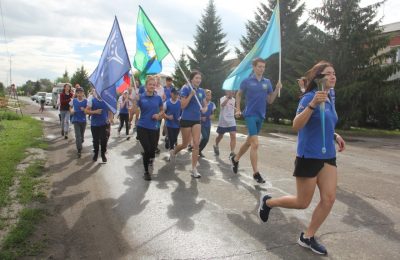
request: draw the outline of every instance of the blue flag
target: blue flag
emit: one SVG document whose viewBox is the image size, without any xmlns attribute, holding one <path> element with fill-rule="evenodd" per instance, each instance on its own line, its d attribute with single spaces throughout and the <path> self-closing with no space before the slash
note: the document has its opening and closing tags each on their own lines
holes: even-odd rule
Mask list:
<svg viewBox="0 0 400 260">
<path fill-rule="evenodd" d="M 252 71 L 252 59 L 259 57 L 263 59 L 266 59 L 273 54 L 277 53 L 281 51 L 280 28 L 280 24 L 279 1 L 273 12 L 267 28 L 266 30 L 251 50 L 245 57 L 241 62 L 235 69 L 227 78 L 224 82 L 222 88 L 225 90 L 238 90 L 240 87 L 240 83 L 245 79 L 251 75 Z"/>
<path fill-rule="evenodd" d="M 89 80 L 95 88 L 97 93 L 113 113 L 116 113 L 117 109 L 116 88 L 115 83 L 121 79 L 131 68 L 130 62 L 116 16 L 114 22 L 112 29 L 105 46 L 98 65 L 90 77 Z"/>
</svg>

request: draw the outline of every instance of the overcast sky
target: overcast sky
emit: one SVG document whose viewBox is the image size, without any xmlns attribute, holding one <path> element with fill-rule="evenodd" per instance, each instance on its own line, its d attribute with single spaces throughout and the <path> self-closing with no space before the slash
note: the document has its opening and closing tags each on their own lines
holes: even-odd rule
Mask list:
<svg viewBox="0 0 400 260">
<path fill-rule="evenodd" d="M 91 75 L 97 64 L 113 23 L 114 15 L 118 17 L 121 29 L 130 58 L 132 63 L 136 47 L 136 21 L 139 3 L 141 5 L 158 30 L 173 53 L 178 59 L 183 49 L 187 54 L 187 46 L 193 46 L 193 37 L 202 15 L 209 0 L 68 0 L 63 1 L 47 0 L 0 0 L 3 17 L 0 28 L 0 81 L 8 85 L 10 81 L 10 61 L 9 54 L 11 55 L 12 81 L 19 86 L 23 84 L 28 80 L 36 80 L 42 78 L 47 78 L 53 81 L 67 70 L 71 76 L 82 64 Z M 253 20 L 255 10 L 260 4 L 261 0 L 215 0 L 217 15 L 221 18 L 223 29 L 227 35 L 228 47 L 231 52 L 228 57 L 235 57 L 234 48 L 239 46 L 239 39 L 245 32 L 245 24 L 249 19 Z M 399 22 L 400 0 L 388 0 L 378 14 L 383 17 L 383 24 Z M 163 60 L 163 73 L 170 74 L 174 71 L 174 63 L 170 55 Z M 322 0 L 307 0 L 306 5 L 307 11 L 322 4 Z M 361 0 L 362 6 L 376 2 L 372 0 Z M 5 40 L 3 28 L 5 29 Z"/>
</svg>

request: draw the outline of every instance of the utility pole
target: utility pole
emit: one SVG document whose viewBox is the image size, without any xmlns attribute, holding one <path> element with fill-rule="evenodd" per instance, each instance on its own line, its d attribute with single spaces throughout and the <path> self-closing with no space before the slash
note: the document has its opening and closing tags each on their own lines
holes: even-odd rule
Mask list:
<svg viewBox="0 0 400 260">
<path fill-rule="evenodd" d="M 10 68 L 10 72 L 9 70 L 10 74 L 10 87 L 12 83 L 13 83 L 12 80 L 12 63 L 11 56 L 12 58 L 11 54 L 9 58 Z"/>
</svg>

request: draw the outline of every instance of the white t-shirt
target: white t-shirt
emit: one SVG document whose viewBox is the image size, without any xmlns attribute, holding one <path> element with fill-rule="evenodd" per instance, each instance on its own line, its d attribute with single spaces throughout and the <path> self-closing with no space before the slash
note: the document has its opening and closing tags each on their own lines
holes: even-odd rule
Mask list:
<svg viewBox="0 0 400 260">
<path fill-rule="evenodd" d="M 219 119 L 218 126 L 223 127 L 231 127 L 236 126 L 236 121 L 234 116 L 235 114 L 235 98 L 232 97 L 232 98 L 228 100 L 225 106 L 221 105 L 227 98 L 228 97 L 224 96 L 220 98 L 220 109 Z"/>
<path fill-rule="evenodd" d="M 155 88 L 155 93 L 156 91 L 157 95 L 161 97 L 163 102 L 165 101 L 164 87 L 161 85 L 157 85 L 159 86 Z"/>
</svg>

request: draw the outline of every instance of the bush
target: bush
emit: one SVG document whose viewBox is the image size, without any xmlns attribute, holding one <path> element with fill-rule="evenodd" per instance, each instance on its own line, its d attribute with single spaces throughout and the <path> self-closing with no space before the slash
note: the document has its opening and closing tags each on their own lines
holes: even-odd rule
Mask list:
<svg viewBox="0 0 400 260">
<path fill-rule="evenodd" d="M 21 118 L 22 117 L 18 114 L 14 112 L 0 112 L 0 121 L 3 120 L 20 120 Z"/>
<path fill-rule="evenodd" d="M 390 129 L 400 129 L 400 112 L 398 111 L 396 111 L 392 113 L 390 117 L 389 122 Z"/>
</svg>

